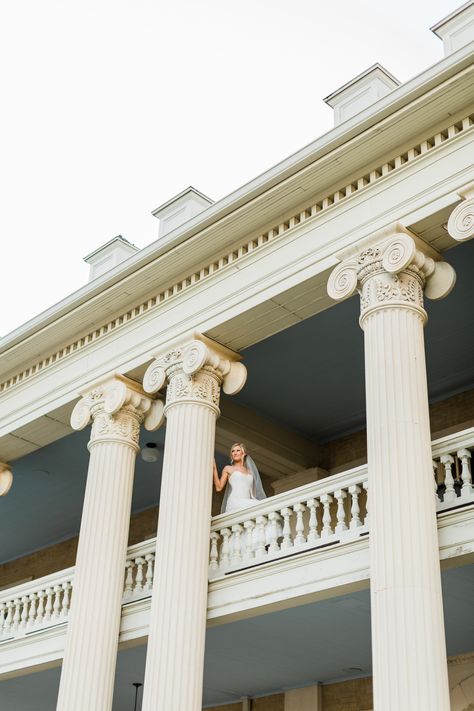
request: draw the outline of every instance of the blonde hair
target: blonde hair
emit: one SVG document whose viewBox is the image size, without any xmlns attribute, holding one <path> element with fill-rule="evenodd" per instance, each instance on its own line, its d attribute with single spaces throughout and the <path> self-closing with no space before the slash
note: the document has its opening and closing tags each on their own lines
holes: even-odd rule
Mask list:
<svg viewBox="0 0 474 711">
<path fill-rule="evenodd" d="M 230 459 L 231 463 L 233 462 L 232 453 L 232 449 L 237 446 L 241 448 L 245 457 L 247 455 L 247 451 L 245 446 L 244 444 L 240 442 L 235 442 L 237 443 L 233 443 L 230 449 L 229 456 L 230 454 Z"/>
</svg>

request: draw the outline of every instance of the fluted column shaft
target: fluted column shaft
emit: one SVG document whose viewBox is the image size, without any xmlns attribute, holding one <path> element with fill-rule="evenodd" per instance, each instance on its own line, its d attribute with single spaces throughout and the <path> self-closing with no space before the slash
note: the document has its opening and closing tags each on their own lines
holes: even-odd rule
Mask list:
<svg viewBox="0 0 474 711">
<path fill-rule="evenodd" d="M 157 561 L 152 600 L 142 707 L 142 711 L 200 711 L 202 707 L 202 691 L 206 621 L 212 486 L 212 465 L 220 386 L 223 381 L 226 392 L 236 392 L 245 383 L 245 370 L 239 363 L 231 363 L 216 354 L 209 343 L 195 340 L 187 346 L 166 354 L 153 363 L 144 379 L 144 389 L 154 392 L 167 381 L 168 386 L 165 410 L 167 422 L 157 538 Z"/>
<path fill-rule="evenodd" d="M 57 705 L 58 711 L 109 711 L 112 704 L 126 554 L 130 516 L 135 456 L 138 448 L 139 426 L 147 413 L 151 418 L 152 402 L 134 383 L 118 375 L 94 386 L 76 406 L 71 418 L 72 427 L 80 430 L 93 418 L 92 436 L 89 444 L 90 456 L 74 579 L 71 609 Z"/>
<path fill-rule="evenodd" d="M 423 288 L 435 299 L 445 294 L 454 283 L 452 270 L 445 264 L 434 261 L 435 254 L 426 246 L 429 257 L 419 249 L 420 245 L 408 234 L 402 232 L 364 251 L 335 270 L 327 290 L 335 298 L 348 294 L 356 284 L 361 294 L 361 325 L 364 331 L 368 457 L 369 473 L 372 648 L 375 711 L 449 711 L 449 695 L 437 529 L 433 482 L 427 386 L 423 328 L 426 318 L 423 306 Z M 349 268 L 353 276 L 343 272 Z"/>
</svg>

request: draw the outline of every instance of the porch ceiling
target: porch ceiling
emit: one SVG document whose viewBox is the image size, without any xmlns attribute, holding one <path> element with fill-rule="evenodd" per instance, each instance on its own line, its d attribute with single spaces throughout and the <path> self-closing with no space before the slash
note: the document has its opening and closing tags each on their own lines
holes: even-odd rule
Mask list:
<svg viewBox="0 0 474 711">
<path fill-rule="evenodd" d="M 255 696 L 281 692 L 289 688 L 322 682 L 329 683 L 344 679 L 371 675 L 370 618 L 370 598 L 368 590 L 209 629 L 207 633 L 204 690 L 204 705 L 219 704 L 236 701 L 244 696 Z M 472 589 L 474 582 L 474 564 L 443 572 L 443 593 L 448 656 L 472 652 L 474 637 L 474 604 L 472 600 Z M 55 706 L 60 670 L 58 668 L 0 682 L 0 707 L 6 711 L 49 711 Z M 119 651 L 113 711 L 128 711 L 133 708 L 134 694 L 133 682 L 143 682 L 145 658 L 145 646 Z"/>
</svg>

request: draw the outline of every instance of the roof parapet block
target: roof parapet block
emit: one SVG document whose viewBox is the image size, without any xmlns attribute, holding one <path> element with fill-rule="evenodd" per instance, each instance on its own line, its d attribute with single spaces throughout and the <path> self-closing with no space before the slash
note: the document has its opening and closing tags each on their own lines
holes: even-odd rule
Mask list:
<svg viewBox="0 0 474 711">
<path fill-rule="evenodd" d="M 376 63 L 328 96 L 324 100 L 334 111 L 334 126 L 338 125 L 370 106 L 399 86 L 400 82 L 380 64 Z"/>
<path fill-rule="evenodd" d="M 186 189 L 159 207 L 152 211 L 153 215 L 158 218 L 160 222 L 159 233 L 159 239 L 186 222 L 196 215 L 202 212 L 215 202 L 191 186 Z"/>
<path fill-rule="evenodd" d="M 98 248 L 84 258 L 84 261 L 90 265 L 89 278 L 89 282 L 113 268 L 140 250 L 134 245 L 120 235 L 119 235 Z"/>
<path fill-rule="evenodd" d="M 433 33 L 443 41 L 445 57 L 447 56 L 474 40 L 474 0 L 471 0 L 464 4 L 430 28 Z"/>
</svg>

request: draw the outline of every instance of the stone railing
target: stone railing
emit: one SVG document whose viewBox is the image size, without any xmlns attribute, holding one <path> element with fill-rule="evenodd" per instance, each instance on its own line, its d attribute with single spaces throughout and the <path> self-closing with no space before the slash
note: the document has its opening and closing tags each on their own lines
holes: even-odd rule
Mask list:
<svg viewBox="0 0 474 711">
<path fill-rule="evenodd" d="M 458 433 L 435 440 L 432 444 L 432 449 L 434 480 L 434 487 L 437 500 L 437 510 L 441 511 L 454 508 L 474 502 L 474 489 L 472 482 L 471 456 L 474 451 L 474 426 Z"/>
<path fill-rule="evenodd" d="M 124 594 L 123 599 L 124 603 L 133 601 L 141 598 L 150 596 L 152 591 L 154 578 L 156 538 L 153 538 L 128 547 L 125 571 Z"/>
<path fill-rule="evenodd" d="M 70 608 L 74 568 L 68 568 L 36 580 L 13 587 L 0 594 L 0 641 L 23 636 L 32 632 L 61 624 L 67 621 Z"/>
<path fill-rule="evenodd" d="M 267 561 L 285 557 L 308 550 L 327 546 L 357 538 L 368 532 L 368 508 L 367 504 L 368 478 L 367 466 L 362 466 L 347 471 L 272 497 L 243 510 L 214 517 L 211 528 L 210 558 L 209 567 L 211 578 Z"/>
<path fill-rule="evenodd" d="M 73 591 L 74 567 L 10 588 L 0 595 L 0 642 L 11 639 L 25 636 L 36 631 L 57 626 L 67 622 Z M 125 573 L 123 603 L 131 602 L 151 595 L 153 583 L 156 538 L 128 547 Z"/>
</svg>

